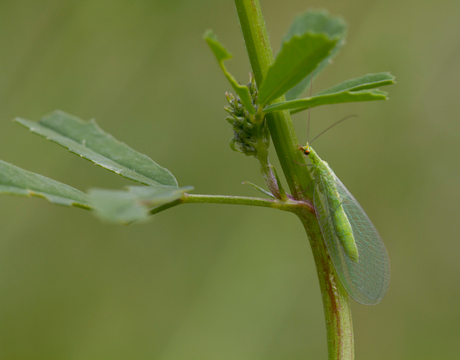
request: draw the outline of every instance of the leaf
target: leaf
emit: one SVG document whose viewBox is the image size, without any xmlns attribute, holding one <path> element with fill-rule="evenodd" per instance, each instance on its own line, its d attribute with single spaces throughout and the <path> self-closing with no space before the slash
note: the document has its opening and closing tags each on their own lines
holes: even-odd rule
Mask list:
<svg viewBox="0 0 460 360">
<path fill-rule="evenodd" d="M 71 152 L 80 156 L 102 167 L 129 179 L 148 185 L 162 185 L 177 186 L 177 182 L 173 175 L 166 169 L 160 166 L 147 156 L 138 152 L 106 133 L 92 120 L 87 122 L 73 116 L 60 111 L 56 111 L 36 122 L 19 118 L 14 120 L 34 132 L 66 148 Z"/>
<path fill-rule="evenodd" d="M 381 73 L 369 74 L 356 78 L 345 81 L 319 93 L 316 95 L 322 95 L 334 93 L 339 92 L 345 90 L 356 91 L 376 88 L 382 86 L 390 85 L 395 83 L 395 77 L 388 72 L 383 72 Z"/>
<path fill-rule="evenodd" d="M 310 77 L 313 76 L 313 79 L 329 64 L 331 63 L 333 57 L 337 55 L 339 51 L 345 43 L 345 41 L 347 26 L 341 17 L 332 17 L 324 10 L 309 10 L 295 18 L 283 40 L 283 41 L 287 41 L 295 35 L 301 35 L 310 32 L 327 34 L 331 38 L 337 38 L 338 40 L 335 46 L 330 53 L 318 66 L 314 71 L 286 93 L 286 99 L 289 100 L 297 99 L 307 88 L 310 84 L 311 80 Z"/>
<path fill-rule="evenodd" d="M 134 221 L 140 220 L 148 218 L 150 208 L 170 202 L 181 197 L 185 192 L 194 189 L 190 186 L 183 187 L 171 186 L 129 186 L 126 191 L 102 189 L 91 189 L 89 192 L 91 199 L 91 203 L 95 210 L 98 216 L 107 221 L 128 224 Z"/>
<path fill-rule="evenodd" d="M 72 187 L 56 181 L 35 173 L 30 172 L 0 160 L 0 194 L 5 194 L 30 197 L 35 196 L 45 198 L 51 203 L 68 206 L 74 206 L 89 209 L 91 208 L 88 195 Z"/>
<path fill-rule="evenodd" d="M 379 90 L 372 90 L 350 91 L 346 90 L 346 91 L 323 95 L 316 95 L 310 98 L 306 98 L 302 99 L 276 103 L 268 106 L 264 110 L 265 113 L 290 109 L 292 114 L 305 110 L 309 108 L 324 105 L 353 102 L 380 100 L 387 100 L 387 93 Z"/>
<path fill-rule="evenodd" d="M 204 35 L 204 39 L 208 44 L 213 52 L 221 68 L 234 90 L 240 98 L 242 102 L 246 108 L 251 114 L 255 114 L 255 109 L 252 103 L 251 95 L 247 86 L 239 84 L 236 80 L 227 70 L 223 62 L 232 58 L 233 57 L 227 50 L 218 40 L 216 36 L 212 31 L 213 30 L 208 30 Z"/>
<path fill-rule="evenodd" d="M 294 35 L 291 39 L 284 43 L 274 62 L 270 67 L 259 89 L 258 100 L 260 104 L 264 105 L 280 97 L 297 84 L 308 75 L 326 58 L 337 43 L 338 39 L 330 39 L 324 34 L 315 34 L 310 32 L 302 35 Z"/>
</svg>

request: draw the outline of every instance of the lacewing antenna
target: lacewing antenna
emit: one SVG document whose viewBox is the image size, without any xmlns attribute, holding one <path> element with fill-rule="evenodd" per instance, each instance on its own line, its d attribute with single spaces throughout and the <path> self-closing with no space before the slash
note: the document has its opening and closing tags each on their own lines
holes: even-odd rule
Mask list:
<svg viewBox="0 0 460 360">
<path fill-rule="evenodd" d="M 349 115 L 343 118 L 335 123 L 324 130 L 313 139 L 310 143 L 312 143 L 319 137 L 327 131 L 335 126 L 349 118 L 354 117 L 358 117 L 358 115 L 354 114 L 353 115 Z"/>
<path fill-rule="evenodd" d="M 310 120 L 311 106 L 308 111 L 308 115 L 307 128 L 307 142 L 308 144 L 309 134 L 310 124 Z M 311 72 L 310 77 L 311 78 L 310 85 L 310 99 L 312 96 L 312 83 L 313 77 Z"/>
<path fill-rule="evenodd" d="M 308 140 L 309 138 L 310 122 L 311 106 L 308 110 L 307 132 L 307 144 L 312 143 L 319 137 L 330 129 L 349 118 L 353 117 L 357 117 L 359 115 L 353 114 L 354 115 L 349 115 L 343 118 L 330 126 L 324 130 L 319 134 L 311 141 L 309 142 Z M 312 84 L 313 78 L 312 74 L 310 74 L 310 99 L 312 96 Z"/>
</svg>

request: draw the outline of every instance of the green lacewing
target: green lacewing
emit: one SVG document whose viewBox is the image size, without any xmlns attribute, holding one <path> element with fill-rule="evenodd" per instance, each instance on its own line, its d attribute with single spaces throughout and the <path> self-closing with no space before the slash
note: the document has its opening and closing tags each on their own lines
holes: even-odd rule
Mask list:
<svg viewBox="0 0 460 360">
<path fill-rule="evenodd" d="M 379 303 L 388 289 L 390 272 L 388 255 L 380 236 L 372 223 L 358 202 L 338 178 L 327 163 L 320 158 L 308 143 L 300 149 L 310 158 L 312 165 L 309 170 L 314 182 L 313 202 L 317 219 L 330 256 L 342 284 L 350 296 L 359 303 L 367 305 L 373 305 Z"/>
</svg>

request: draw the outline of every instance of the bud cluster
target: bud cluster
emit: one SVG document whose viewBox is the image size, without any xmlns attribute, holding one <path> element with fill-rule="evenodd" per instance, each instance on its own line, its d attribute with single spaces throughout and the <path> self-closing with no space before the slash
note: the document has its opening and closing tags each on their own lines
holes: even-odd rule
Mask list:
<svg viewBox="0 0 460 360">
<path fill-rule="evenodd" d="M 255 122 L 255 117 L 249 113 L 241 101 L 239 97 L 227 92 L 226 97 L 229 104 L 223 108 L 231 115 L 226 117 L 226 119 L 233 127 L 234 136 L 231 140 L 230 145 L 233 150 L 239 152 L 257 157 L 258 150 L 263 146 L 264 148 L 268 148 L 270 141 L 269 131 L 264 118 Z M 247 85 L 252 99 L 252 103 L 257 113 L 257 97 L 258 93 L 254 77 L 250 73 L 250 81 Z"/>
</svg>

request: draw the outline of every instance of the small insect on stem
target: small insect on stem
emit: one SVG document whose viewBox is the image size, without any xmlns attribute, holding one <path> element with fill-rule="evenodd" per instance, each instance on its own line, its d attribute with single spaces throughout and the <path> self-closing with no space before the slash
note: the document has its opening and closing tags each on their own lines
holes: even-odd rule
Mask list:
<svg viewBox="0 0 460 360">
<path fill-rule="evenodd" d="M 355 241 L 351 225 L 343 207 L 343 200 L 338 191 L 335 179 L 335 175 L 327 163 L 320 158 L 308 143 L 306 146 L 302 148 L 303 153 L 309 157 L 313 165 L 311 172 L 313 178 L 315 182 L 315 195 L 319 193 L 323 194 L 322 206 L 328 208 L 328 221 L 335 235 L 349 259 L 356 263 L 359 261 L 359 251 Z"/>
<path fill-rule="evenodd" d="M 320 158 L 308 142 L 305 146 L 298 147 L 310 160 L 312 165 L 309 169 L 314 184 L 313 201 L 316 216 L 320 226 L 323 237 L 337 273 L 348 294 L 359 303 L 370 305 L 379 303 L 387 291 L 389 280 L 389 261 L 385 247 L 378 233 L 369 218 L 356 200 L 338 178 L 328 164 Z M 312 142 L 334 126 L 355 115 L 350 115 L 333 124 L 314 138 Z"/>
</svg>

